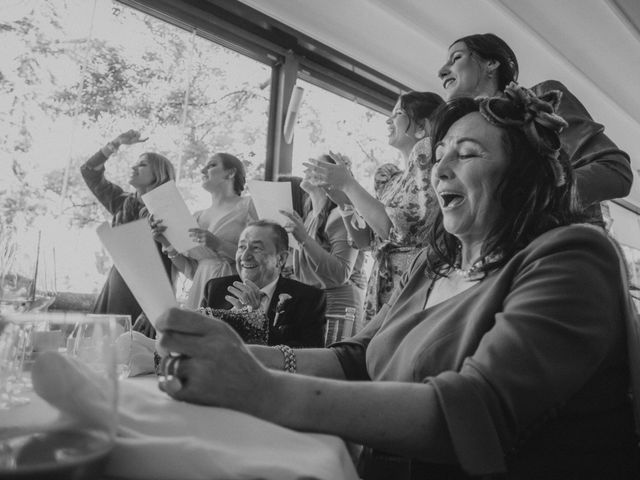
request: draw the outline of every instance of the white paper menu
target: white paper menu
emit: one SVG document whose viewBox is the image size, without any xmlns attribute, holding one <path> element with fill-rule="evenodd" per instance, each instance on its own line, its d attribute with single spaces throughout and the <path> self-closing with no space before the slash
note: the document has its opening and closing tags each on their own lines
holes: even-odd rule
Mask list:
<svg viewBox="0 0 640 480">
<path fill-rule="evenodd" d="M 99 226 L 97 230 L 98 237 L 113 260 L 114 264 L 146 315 L 154 326 L 157 319 L 165 310 L 178 305 L 147 221 L 142 219 L 113 227 L 106 222 Z"/>
<path fill-rule="evenodd" d="M 199 228 L 197 223 L 189 210 L 174 181 L 171 180 L 142 195 L 142 199 L 150 213 L 155 217 L 162 220 L 162 224 L 168 228 L 164 231 L 164 235 L 175 249 L 180 253 L 183 253 L 194 247 L 199 246 L 189 235 L 188 229 L 193 228 Z"/>
<path fill-rule="evenodd" d="M 293 202 L 292 197 L 291 182 L 277 182 L 269 181 L 247 180 L 249 190 L 259 218 L 264 219 L 272 220 L 284 226 L 289 222 L 288 218 L 279 212 L 278 210 L 293 211 Z M 295 239 L 292 234 L 289 234 L 289 245 L 294 248 L 299 248 L 298 242 Z"/>
<path fill-rule="evenodd" d="M 268 181 L 248 180 L 247 184 L 259 218 L 273 220 L 284 226 L 289 221 L 288 218 L 281 214 L 279 210 L 293 211 L 292 192 L 290 182 L 274 182 Z"/>
</svg>

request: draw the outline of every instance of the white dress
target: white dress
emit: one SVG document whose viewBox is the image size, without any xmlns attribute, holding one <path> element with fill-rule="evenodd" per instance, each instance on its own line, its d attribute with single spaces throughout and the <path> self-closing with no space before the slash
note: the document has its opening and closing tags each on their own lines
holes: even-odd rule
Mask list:
<svg viewBox="0 0 640 480">
<path fill-rule="evenodd" d="M 214 252 L 203 246 L 198 246 L 186 252 L 185 256 L 194 261 L 187 263 L 187 267 L 183 273 L 193 281 L 185 306 L 191 309 L 196 309 L 201 306 L 205 285 L 209 279 L 236 274 L 235 258 L 227 256 L 222 252 Z M 257 219 L 257 214 L 250 196 L 244 196 L 232 210 L 214 223 L 210 225 L 203 224 L 201 219 L 204 209 L 193 214 L 200 228 L 207 230 L 222 240 L 236 244 L 241 233 L 248 223 Z"/>
</svg>

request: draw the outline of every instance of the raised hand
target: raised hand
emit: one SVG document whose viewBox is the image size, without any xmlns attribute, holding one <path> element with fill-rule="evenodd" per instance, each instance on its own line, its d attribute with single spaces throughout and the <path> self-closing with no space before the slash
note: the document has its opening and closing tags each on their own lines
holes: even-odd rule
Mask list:
<svg viewBox="0 0 640 480">
<path fill-rule="evenodd" d="M 292 234 L 297 241 L 303 243 L 307 238 L 309 236 L 305 228 L 303 219 L 295 212 L 291 212 L 284 210 L 279 210 L 280 213 L 287 217 L 289 221 L 284 227 L 287 232 Z"/>
<path fill-rule="evenodd" d="M 312 183 L 319 186 L 342 190 L 351 183 L 355 181 L 348 167 L 347 158 L 339 154 L 332 154 L 330 156 L 336 163 L 334 164 L 315 159 L 311 159 L 303 163 L 305 167 L 305 177 Z"/>
<path fill-rule="evenodd" d="M 141 133 L 138 131 L 132 129 L 118 135 L 112 142 L 117 145 L 128 145 L 145 142 L 149 137 L 141 138 Z"/>
</svg>

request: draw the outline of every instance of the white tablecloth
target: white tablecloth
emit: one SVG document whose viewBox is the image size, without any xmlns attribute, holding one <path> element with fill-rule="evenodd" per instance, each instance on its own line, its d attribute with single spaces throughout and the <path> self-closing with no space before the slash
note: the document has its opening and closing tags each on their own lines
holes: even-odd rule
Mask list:
<svg viewBox="0 0 640 480">
<path fill-rule="evenodd" d="M 107 466 L 106 476 L 133 479 L 182 480 L 213 479 L 259 479 L 292 480 L 297 479 L 356 480 L 357 475 L 344 441 L 334 436 L 296 432 L 239 412 L 225 409 L 194 405 L 175 401 L 158 389 L 156 376 L 129 378 L 121 382 L 119 435 L 116 446 Z"/>
</svg>

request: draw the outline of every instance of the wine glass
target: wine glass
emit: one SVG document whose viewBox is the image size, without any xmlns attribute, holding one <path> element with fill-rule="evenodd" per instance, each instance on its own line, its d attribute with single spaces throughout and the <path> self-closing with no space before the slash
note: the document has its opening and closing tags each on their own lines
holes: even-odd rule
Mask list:
<svg viewBox="0 0 640 480">
<path fill-rule="evenodd" d="M 123 379 L 128 377 L 131 371 L 133 355 L 133 337 L 132 324 L 130 315 L 116 314 L 87 314 L 74 327 L 71 333 L 66 336 L 66 347 L 69 353 L 80 358 L 83 361 L 89 361 L 93 355 L 93 350 L 97 342 L 102 340 L 98 337 L 96 340 L 96 331 L 91 322 L 92 319 L 101 320 L 107 318 L 115 323 L 115 335 L 114 339 L 115 353 L 116 373 L 119 379 Z"/>
<path fill-rule="evenodd" d="M 19 405 L 6 401 L 0 411 L 0 478 L 27 478 L 31 479 L 60 478 L 88 479 L 100 477 L 100 472 L 114 444 L 117 421 L 117 383 L 115 343 L 117 332 L 115 319 L 109 316 L 89 318 L 86 314 L 69 314 L 53 312 L 20 312 L 0 314 L 0 383 L 0 393 L 10 392 L 17 372 L 28 376 L 34 388 L 21 392 L 28 400 Z M 84 349 L 81 357 L 66 348 L 64 335 L 74 327 L 92 332 L 90 349 Z M 31 340 L 23 361 L 15 361 L 20 352 L 19 333 Z M 11 368 L 6 367 L 5 359 L 13 360 Z"/>
</svg>

